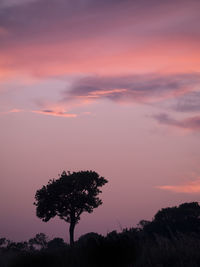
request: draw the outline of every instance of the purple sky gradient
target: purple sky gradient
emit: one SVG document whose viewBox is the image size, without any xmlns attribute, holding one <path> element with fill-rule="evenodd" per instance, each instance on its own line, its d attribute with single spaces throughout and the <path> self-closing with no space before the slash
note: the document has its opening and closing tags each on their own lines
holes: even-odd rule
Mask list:
<svg viewBox="0 0 200 267">
<path fill-rule="evenodd" d="M 195 0 L 187 1 L 180 0 L 170 1 L 146 0 L 126 1 L 69 0 L 8 0 L 0 2 L 0 148 L 0 201 L 1 223 L 0 235 L 15 240 L 26 240 L 40 232 L 44 232 L 51 237 L 59 236 L 68 241 L 68 225 L 57 219 L 44 223 L 36 217 L 33 203 L 36 190 L 63 171 L 94 170 L 109 180 L 102 193 L 103 205 L 91 214 L 83 214 L 76 230 L 76 238 L 85 233 L 93 231 L 105 234 L 111 230 L 134 226 L 142 219 L 151 219 L 158 209 L 188 201 L 200 201 L 200 145 L 199 141 L 200 123 L 200 21 L 199 14 L 200 2 Z"/>
</svg>

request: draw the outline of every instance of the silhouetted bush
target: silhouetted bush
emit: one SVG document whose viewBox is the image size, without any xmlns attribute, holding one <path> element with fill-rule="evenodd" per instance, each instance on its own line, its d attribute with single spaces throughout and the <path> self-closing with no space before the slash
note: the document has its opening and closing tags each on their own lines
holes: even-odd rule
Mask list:
<svg viewBox="0 0 200 267">
<path fill-rule="evenodd" d="M 73 247 L 65 243 L 62 238 L 55 238 L 49 241 L 47 237 L 41 233 L 37 235 L 28 242 L 15 243 L 3 238 L 0 239 L 0 267 L 113 267 L 181 267 L 200 267 L 200 235 L 198 221 L 199 223 L 199 205 L 196 203 L 185 203 L 177 207 L 163 209 L 157 213 L 152 221 L 141 221 L 138 228 L 125 229 L 120 233 L 113 231 L 104 236 L 94 233 L 88 233 L 80 237 L 75 243 Z M 33 245 L 40 246 L 33 249 Z"/>
<path fill-rule="evenodd" d="M 47 243 L 47 247 L 49 250 L 53 250 L 58 249 L 65 248 L 67 245 L 62 238 L 53 238 L 55 239 L 51 240 Z"/>
<path fill-rule="evenodd" d="M 200 207 L 198 203 L 196 202 L 192 202 L 190 203 L 184 203 L 178 206 L 166 208 L 161 210 L 157 212 L 152 221 L 153 222 L 141 221 L 140 224 L 142 227 L 144 232 L 149 234 L 150 235 L 154 236 L 154 234 L 158 234 L 169 238 L 172 238 L 178 234 L 181 233 L 189 234 L 190 233 L 200 233 Z M 142 225 L 142 222 L 146 222 L 144 223 Z"/>
</svg>

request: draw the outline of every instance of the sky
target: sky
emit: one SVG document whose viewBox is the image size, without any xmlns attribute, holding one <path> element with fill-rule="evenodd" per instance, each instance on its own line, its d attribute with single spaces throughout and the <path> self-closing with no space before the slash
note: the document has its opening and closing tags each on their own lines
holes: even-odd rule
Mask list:
<svg viewBox="0 0 200 267">
<path fill-rule="evenodd" d="M 91 214 L 83 214 L 75 232 L 76 238 L 88 232 L 96 232 L 106 234 L 111 231 L 136 226 L 141 219 L 151 220 L 157 211 L 162 208 L 178 205 L 183 202 L 200 201 L 200 48 L 200 33 L 199 0 L 176 0 L 170 1 L 148 0 L 0 0 L 0 165 L 0 207 L 1 219 L 0 236 L 19 241 L 28 239 L 41 232 L 45 233 L 51 238 L 58 236 L 69 242 L 68 225 L 59 219 L 53 219 L 46 223 L 37 218 L 34 203 L 35 192 L 53 178 L 57 179 L 63 170 L 69 171 L 94 170 L 109 181 L 102 189 L 101 197 L 103 204 Z"/>
</svg>

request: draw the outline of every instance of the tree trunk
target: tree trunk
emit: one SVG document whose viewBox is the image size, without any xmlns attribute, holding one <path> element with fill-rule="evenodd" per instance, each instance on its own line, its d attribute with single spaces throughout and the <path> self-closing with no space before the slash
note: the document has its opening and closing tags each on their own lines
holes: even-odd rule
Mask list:
<svg viewBox="0 0 200 267">
<path fill-rule="evenodd" d="M 70 246 L 73 246 L 74 244 L 74 234 L 75 224 L 76 223 L 72 222 L 71 221 L 69 230 L 70 238 Z"/>
</svg>

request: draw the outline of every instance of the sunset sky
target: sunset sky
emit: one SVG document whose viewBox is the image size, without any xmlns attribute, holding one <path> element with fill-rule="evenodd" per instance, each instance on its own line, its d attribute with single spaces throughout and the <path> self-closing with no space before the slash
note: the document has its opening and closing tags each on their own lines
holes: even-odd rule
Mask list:
<svg viewBox="0 0 200 267">
<path fill-rule="evenodd" d="M 41 232 L 45 233 L 51 238 L 58 236 L 69 242 L 68 225 L 59 219 L 53 219 L 46 224 L 35 216 L 34 193 L 53 178 L 58 178 L 62 171 L 94 170 L 110 181 L 102 189 L 103 205 L 90 214 L 83 214 L 75 232 L 76 238 L 87 232 L 96 232 L 104 234 L 110 231 L 133 226 L 143 219 L 151 220 L 154 214 L 161 208 L 177 205 L 184 202 L 200 201 L 200 15 L 200 0 L 171 0 L 167 1 L 155 0 L 0 0 L 0 201 L 0 236 L 19 241 L 28 239 Z"/>
</svg>

